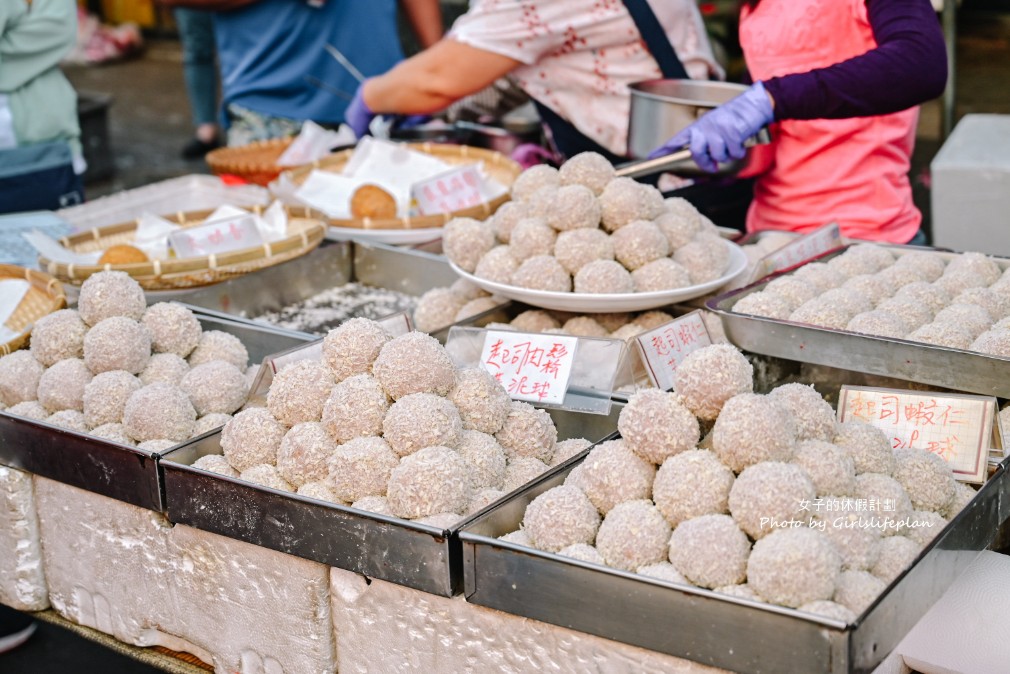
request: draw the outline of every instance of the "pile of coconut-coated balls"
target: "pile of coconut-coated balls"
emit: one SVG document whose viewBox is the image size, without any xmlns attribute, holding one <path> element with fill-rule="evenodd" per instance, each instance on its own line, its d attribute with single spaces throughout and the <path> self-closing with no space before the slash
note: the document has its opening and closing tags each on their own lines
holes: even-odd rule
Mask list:
<svg viewBox="0 0 1010 674">
<path fill-rule="evenodd" d="M 9 413 L 123 444 L 157 452 L 221 426 L 246 403 L 253 372 L 249 371 L 247 350 L 238 338 L 220 331 L 205 331 L 189 309 L 177 303 L 158 303 L 148 307 L 141 286 L 124 272 L 105 271 L 91 276 L 81 286 L 77 309 L 63 309 L 39 319 L 33 327 L 29 348 L 0 358 L 0 401 Z"/>
<path fill-rule="evenodd" d="M 264 408 L 242 410 L 225 426 L 221 439 L 222 455 L 203 456 L 194 466 L 284 491 L 446 528 L 590 446 L 583 438 L 560 441 L 550 415 L 526 403 L 511 401 L 504 388 L 485 369 L 457 369 L 437 340 L 418 331 L 392 338 L 379 323 L 357 317 L 334 329 L 323 339 L 323 360 L 299 360 L 281 369 L 271 383 Z"/>
<path fill-rule="evenodd" d="M 890 338 L 897 338 L 1010 358 L 1010 271 L 1005 271 L 992 259 L 981 253 L 970 252 L 951 257 L 936 252 L 916 251 L 895 255 L 887 248 L 873 244 L 859 244 L 824 263 L 811 263 L 771 282 L 763 290 L 744 297 L 732 307 L 735 312 L 796 322 Z"/>
<path fill-rule="evenodd" d="M 619 417 L 620 439 L 599 444 L 569 474 L 564 483 L 543 493 L 527 506 L 520 530 L 504 535 L 504 540 L 678 584 L 694 585 L 729 595 L 786 606 L 850 622 L 865 609 L 974 495 L 973 489 L 954 480 L 951 469 L 941 457 L 919 449 L 892 450 L 883 432 L 863 422 L 836 423 L 832 408 L 812 387 L 790 383 L 762 396 L 752 392 L 752 365 L 730 345 L 714 345 L 692 353 L 677 370 L 675 393 L 652 390 L 635 394 Z M 701 427 L 711 424 L 711 432 L 702 440 Z"/>
<path fill-rule="evenodd" d="M 533 290 L 601 294 L 666 291 L 720 279 L 729 265 L 729 249 L 712 224 L 688 202 L 677 197 L 664 200 L 659 190 L 627 178 L 614 176 L 614 167 L 599 154 L 587 152 L 575 156 L 558 169 L 542 165 L 530 168 L 520 175 L 512 187 L 512 201 L 505 204 L 487 222 L 458 217 L 444 227 L 443 248 L 448 258 L 465 271 L 486 280 Z"/>
</svg>

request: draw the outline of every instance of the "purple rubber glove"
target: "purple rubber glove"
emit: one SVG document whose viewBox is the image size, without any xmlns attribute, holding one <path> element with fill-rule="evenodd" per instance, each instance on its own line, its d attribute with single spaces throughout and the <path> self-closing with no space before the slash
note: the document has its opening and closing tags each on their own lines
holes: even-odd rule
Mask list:
<svg viewBox="0 0 1010 674">
<path fill-rule="evenodd" d="M 344 121 L 352 130 L 358 139 L 368 133 L 370 124 L 377 115 L 368 107 L 363 98 L 363 89 L 365 84 L 368 80 L 364 81 L 359 86 L 352 100 L 348 105 L 344 114 Z"/>
<path fill-rule="evenodd" d="M 745 142 L 774 120 L 774 113 L 771 101 L 762 83 L 758 81 L 742 94 L 703 115 L 699 120 L 681 131 L 649 155 L 650 159 L 667 155 L 689 146 L 694 160 L 702 170 L 715 173 L 718 164 L 734 159 L 742 159 L 746 152 Z"/>
</svg>

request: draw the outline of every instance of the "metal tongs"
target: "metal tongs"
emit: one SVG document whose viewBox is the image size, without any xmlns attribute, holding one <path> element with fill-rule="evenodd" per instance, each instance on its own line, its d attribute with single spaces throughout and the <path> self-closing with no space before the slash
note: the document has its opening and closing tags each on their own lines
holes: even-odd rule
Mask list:
<svg viewBox="0 0 1010 674">
<path fill-rule="evenodd" d="M 691 151 L 688 145 L 668 155 L 652 159 L 636 160 L 616 166 L 615 175 L 619 177 L 627 177 L 634 178 L 668 171 L 673 172 L 684 168 L 683 162 L 691 160 Z M 771 137 L 767 127 L 762 129 L 745 143 L 746 147 L 770 143 Z"/>
</svg>

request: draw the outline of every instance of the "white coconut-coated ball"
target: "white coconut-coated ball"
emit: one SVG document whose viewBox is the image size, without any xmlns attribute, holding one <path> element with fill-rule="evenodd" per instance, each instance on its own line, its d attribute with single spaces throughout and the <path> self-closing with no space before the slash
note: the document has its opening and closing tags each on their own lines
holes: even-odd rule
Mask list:
<svg viewBox="0 0 1010 674">
<path fill-rule="evenodd" d="M 557 440 L 557 430 L 549 414 L 545 411 L 534 407 L 527 402 L 513 401 L 501 428 L 495 435 L 509 459 L 526 456 L 536 458 L 546 463 L 551 460 Z"/>
<path fill-rule="evenodd" d="M 343 443 L 357 437 L 376 436 L 382 434 L 382 424 L 389 406 L 389 401 L 379 382 L 370 375 L 360 374 L 346 379 L 333 387 L 323 407 L 322 422 L 324 426 L 337 443 Z"/>
<path fill-rule="evenodd" d="M 555 329 L 560 327 L 560 322 L 544 310 L 529 310 L 523 312 L 518 315 L 511 321 L 510 325 L 514 328 L 521 331 L 536 333 L 542 332 L 549 329 Z"/>
<path fill-rule="evenodd" d="M 144 387 L 134 392 L 129 398 L 124 408 L 123 423 L 130 436 L 138 442 L 155 439 L 166 439 L 180 442 L 192 436 L 197 414 L 184 391 L 176 387 L 162 383 L 156 383 Z"/>
<path fill-rule="evenodd" d="M 277 420 L 289 426 L 308 421 L 320 421 L 323 409 L 334 383 L 332 373 L 319 361 L 302 360 L 287 365 L 275 374 L 267 395 L 267 407 Z"/>
<path fill-rule="evenodd" d="M 810 504 L 816 499 L 816 489 L 808 474 L 798 465 L 779 462 L 764 462 L 748 467 L 738 476 L 730 491 L 728 502 L 730 512 L 742 529 L 756 541 L 777 529 L 785 527 L 806 526 L 810 515 Z"/>
<path fill-rule="evenodd" d="M 655 260 L 666 257 L 671 253 L 668 240 L 656 224 L 650 221 L 638 220 L 630 223 L 611 234 L 611 241 L 614 247 L 615 257 L 621 264 L 629 270 L 633 271 Z"/>
<path fill-rule="evenodd" d="M 892 297 L 878 304 L 877 309 L 896 315 L 900 318 L 910 331 L 915 330 L 933 319 L 933 312 L 926 306 L 911 299 Z"/>
<path fill-rule="evenodd" d="M 19 350 L 0 358 L 0 398 L 5 406 L 12 406 L 22 402 L 32 401 L 36 399 L 40 380 L 45 370 L 44 366 L 27 350 Z"/>
<path fill-rule="evenodd" d="M 489 296 L 487 297 L 480 297 L 466 302 L 460 309 L 454 317 L 453 322 L 458 322 L 466 320 L 497 308 L 502 304 L 502 300 Z"/>
<path fill-rule="evenodd" d="M 35 420 L 44 420 L 50 415 L 49 411 L 36 400 L 19 402 L 7 408 L 6 412 L 12 415 Z"/>
<path fill-rule="evenodd" d="M 539 477 L 549 470 L 549 466 L 544 462 L 536 458 L 528 456 L 518 456 L 508 460 L 502 485 L 502 490 L 507 493 L 517 490 Z"/>
<path fill-rule="evenodd" d="M 793 310 L 816 297 L 820 291 L 819 287 L 792 276 L 784 276 L 774 279 L 765 286 L 764 291 L 775 295 L 787 303 Z"/>
<path fill-rule="evenodd" d="M 522 262 L 511 277 L 511 284 L 527 289 L 558 292 L 570 292 L 572 288 L 572 280 L 570 275 L 565 269 L 554 257 L 547 255 L 541 255 L 532 257 Z"/>
<path fill-rule="evenodd" d="M 281 477 L 276 467 L 270 464 L 261 464 L 245 470 L 240 473 L 240 479 L 262 486 L 270 488 L 275 490 L 287 492 L 294 492 L 296 488 Z"/>
<path fill-rule="evenodd" d="M 906 339 L 933 345 L 965 350 L 969 349 L 974 339 L 973 334 L 963 325 L 950 321 L 935 322 L 924 325 L 907 335 Z"/>
<path fill-rule="evenodd" d="M 296 492 L 299 496 L 303 496 L 314 499 L 334 503 L 343 503 L 324 482 L 308 482 L 299 486 Z"/>
<path fill-rule="evenodd" d="M 139 284 L 127 274 L 120 271 L 104 271 L 92 275 L 82 284 L 78 300 L 78 311 L 81 319 L 89 326 L 93 326 L 109 317 L 122 316 L 137 321 L 141 319 L 147 307 L 143 290 Z"/>
<path fill-rule="evenodd" d="M 687 270 L 694 284 L 701 284 L 716 280 L 722 276 L 727 269 L 729 262 L 729 249 L 723 239 L 716 234 L 702 232 L 684 246 L 676 250 L 673 255 L 673 259 Z"/>
<path fill-rule="evenodd" d="M 609 232 L 613 232 L 636 220 L 653 220 L 663 214 L 666 209 L 661 193 L 657 189 L 637 182 L 630 178 L 618 177 L 609 182 L 599 196 L 602 226 Z"/>
<path fill-rule="evenodd" d="M 882 539 L 878 545 L 878 557 L 870 570 L 873 575 L 886 583 L 890 583 L 909 567 L 919 554 L 921 546 L 911 539 L 901 536 L 890 536 Z"/>
<path fill-rule="evenodd" d="M 372 368 L 372 374 L 380 383 L 387 394 L 394 400 L 413 393 L 430 393 L 441 396 L 447 395 L 455 385 L 455 369 L 451 359 L 438 341 L 428 335 L 415 331 L 395 338 L 384 345 L 376 358 Z"/>
<path fill-rule="evenodd" d="M 782 320 L 787 319 L 792 312 L 792 306 L 785 300 L 771 292 L 760 291 L 744 296 L 732 306 L 732 312 Z"/>
<path fill-rule="evenodd" d="M 665 212 L 659 216 L 653 221 L 667 239 L 671 250 L 675 250 L 689 243 L 701 229 L 700 219 L 695 211 L 695 217 L 685 217 L 679 213 Z"/>
<path fill-rule="evenodd" d="M 471 488 L 475 493 L 484 490 L 500 490 L 504 482 L 507 462 L 505 452 L 495 438 L 488 434 L 473 430 L 466 430 L 462 432 L 457 451 L 467 464 L 470 478 Z"/>
<path fill-rule="evenodd" d="M 449 325 L 455 322 L 455 318 L 466 303 L 464 298 L 448 288 L 433 288 L 422 295 L 419 299 L 413 315 L 416 328 L 421 331 L 430 333 Z"/>
<path fill-rule="evenodd" d="M 583 438 L 571 438 L 558 442 L 555 446 L 554 454 L 549 466 L 556 466 L 579 454 L 590 447 L 592 443 L 588 440 Z"/>
<path fill-rule="evenodd" d="M 203 332 L 199 342 L 194 350 L 189 354 L 188 361 L 191 367 L 214 360 L 224 360 L 231 363 L 244 373 L 248 369 L 249 355 L 247 349 L 236 336 L 222 331 L 212 330 Z"/>
<path fill-rule="evenodd" d="M 834 411 L 831 406 L 813 387 L 797 383 L 779 386 L 768 394 L 769 398 L 777 402 L 792 414 L 796 428 L 797 441 L 812 440 L 821 440 L 829 442 L 834 438 L 836 425 Z"/>
<path fill-rule="evenodd" d="M 673 316 L 663 311 L 649 311 L 639 315 L 633 319 L 632 323 L 641 327 L 645 330 L 652 330 L 673 321 Z"/>
<path fill-rule="evenodd" d="M 936 512 L 923 510 L 918 510 L 913 512 L 907 523 L 901 530 L 902 535 L 916 542 L 921 548 L 927 546 L 944 528 L 948 523 L 946 519 Z"/>
<path fill-rule="evenodd" d="M 393 514 L 389 506 L 388 499 L 384 496 L 368 496 L 352 503 L 351 507 L 368 512 L 384 515 L 392 516 Z"/>
<path fill-rule="evenodd" d="M 946 267 L 946 261 L 942 255 L 936 252 L 922 251 L 910 251 L 897 257 L 893 266 L 900 269 L 913 269 L 924 276 L 925 281 L 932 282 L 938 279 L 943 273 Z"/>
<path fill-rule="evenodd" d="M 596 260 L 586 264 L 579 269 L 574 278 L 574 291 L 578 293 L 597 294 L 611 294 L 632 293 L 636 289 L 630 273 L 618 262 L 611 260 Z"/>
<path fill-rule="evenodd" d="M 525 201 L 539 190 L 545 187 L 551 187 L 556 188 L 560 186 L 561 182 L 559 171 L 551 166 L 540 164 L 526 169 L 517 177 L 512 186 L 511 194 L 514 200 Z"/>
<path fill-rule="evenodd" d="M 602 209 L 592 190 L 582 185 L 568 185 L 560 188 L 556 193 L 546 212 L 546 223 L 554 229 L 561 232 L 582 229 L 597 229 L 600 224 Z"/>
<path fill-rule="evenodd" d="M 671 531 L 670 525 L 653 503 L 648 499 L 621 502 L 608 512 L 600 526 L 596 538 L 596 546 L 608 566 L 628 571 L 636 571 L 639 567 L 661 562 L 667 557 Z"/>
<path fill-rule="evenodd" d="M 519 267 L 520 261 L 513 253 L 511 246 L 505 245 L 499 245 L 492 249 L 481 258 L 474 270 L 475 276 L 497 283 L 510 284 L 513 275 Z"/>
<path fill-rule="evenodd" d="M 488 293 L 468 280 L 463 278 L 459 278 L 449 286 L 450 290 L 462 298 L 468 301 L 488 296 Z"/>
<path fill-rule="evenodd" d="M 81 433 L 88 433 L 88 427 L 83 415 L 80 411 L 66 409 L 55 412 L 45 419 L 47 423 L 69 430 L 75 431 Z"/>
<path fill-rule="evenodd" d="M 233 418 L 231 414 L 217 413 L 212 413 L 198 418 L 193 430 L 193 437 L 215 430 L 224 426 Z"/>
<path fill-rule="evenodd" d="M 1004 330 L 990 330 L 983 333 L 971 343 L 968 349 L 990 355 L 1006 358 L 1010 358 L 1010 331 Z"/>
<path fill-rule="evenodd" d="M 578 185 L 586 187 L 595 195 L 601 194 L 607 185 L 614 177 L 615 169 L 607 159 L 599 153 L 586 151 L 575 155 L 562 164 L 559 170 L 560 185 Z"/>
<path fill-rule="evenodd" d="M 61 360 L 72 358 L 83 358 L 84 338 L 88 328 L 81 319 L 76 310 L 62 309 L 40 318 L 32 325 L 30 348 L 31 353 L 39 362 L 48 367 Z"/>
<path fill-rule="evenodd" d="M 796 442 L 795 424 L 790 413 L 777 402 L 769 397 L 744 392 L 727 400 L 715 424 L 712 435 L 712 449 L 719 459 L 737 473 L 752 465 L 766 461 L 787 461 L 792 458 Z"/>
<path fill-rule="evenodd" d="M 387 412 L 383 422 L 383 436 L 395 453 L 401 458 L 426 447 L 439 446 L 454 448 L 458 445 L 463 428 L 462 421 L 458 411 L 451 401 L 437 395 L 426 393 L 417 393 L 402 397 L 392 404 Z"/>
<path fill-rule="evenodd" d="M 856 473 L 876 473 L 888 475 L 892 475 L 895 468 L 894 454 L 887 437 L 880 429 L 859 420 L 854 420 L 838 424 L 836 428 L 836 433 L 833 443 L 847 450 L 853 460 Z"/>
<path fill-rule="evenodd" d="M 868 572 L 857 570 L 850 570 L 841 572 L 838 579 L 836 591 L 833 598 L 835 602 L 844 606 L 856 614 L 860 614 L 873 603 L 886 587 L 885 583 Z"/>
<path fill-rule="evenodd" d="M 656 467 L 636 454 L 622 440 L 612 440 L 600 444 L 591 450 L 583 462 L 577 467 L 578 473 L 569 476 L 569 481 L 583 491 L 602 514 L 609 512 L 616 504 L 626 501 L 651 498 L 652 486 L 656 472 Z"/>
<path fill-rule="evenodd" d="M 668 561 L 663 561 L 658 563 L 644 566 L 639 568 L 636 573 L 639 575 L 672 583 L 686 585 L 692 584 Z"/>
<path fill-rule="evenodd" d="M 129 436 L 121 423 L 108 423 L 92 428 L 88 435 L 128 446 L 135 446 L 136 443 Z"/>
<path fill-rule="evenodd" d="M 200 341 L 202 330 L 200 323 L 191 310 L 175 302 L 162 302 L 149 306 L 143 315 L 142 322 L 151 335 L 152 349 L 157 353 L 172 353 L 184 358 L 190 354 Z"/>
<path fill-rule="evenodd" d="M 101 373 L 90 380 L 85 386 L 82 401 L 85 418 L 90 427 L 96 427 L 122 421 L 124 409 L 129 398 L 133 393 L 143 387 L 143 383 L 135 376 L 128 372 L 119 370 Z"/>
<path fill-rule="evenodd" d="M 335 382 L 339 383 L 352 376 L 370 373 L 374 363 L 382 349 L 392 339 L 385 329 L 377 322 L 362 318 L 353 318 L 327 333 L 323 341 L 323 360 L 333 376 Z"/>
<path fill-rule="evenodd" d="M 955 325 L 968 331 L 973 339 L 989 328 L 994 322 L 993 318 L 982 306 L 971 304 L 962 304 L 956 303 L 948 306 L 937 313 L 934 318 L 934 323 L 946 323 Z"/>
<path fill-rule="evenodd" d="M 328 474 L 328 461 L 338 446 L 320 422 L 304 422 L 294 426 L 284 435 L 277 453 L 276 464 L 279 474 L 296 488 L 306 483 L 324 480 Z"/>
<path fill-rule="evenodd" d="M 970 485 L 960 482 L 956 482 L 954 495 L 951 501 L 945 507 L 941 513 L 948 520 L 952 519 L 966 507 L 975 497 L 977 493 Z"/>
<path fill-rule="evenodd" d="M 482 490 L 474 492 L 464 514 L 468 515 L 477 513 L 503 497 L 507 493 L 499 489 L 482 489 Z"/>
<path fill-rule="evenodd" d="M 907 492 L 913 507 L 918 510 L 941 511 L 955 495 L 955 479 L 950 465 L 938 455 L 923 449 L 895 449 L 895 468 L 893 476 Z"/>
<path fill-rule="evenodd" d="M 952 259 L 947 266 L 945 273 L 952 273 L 964 269 L 974 272 L 983 278 L 985 285 L 991 285 L 1001 278 L 1002 271 L 995 261 L 983 253 L 977 252 L 965 252 Z"/>
<path fill-rule="evenodd" d="M 674 378 L 674 388 L 682 397 L 687 408 L 701 419 L 710 420 L 716 419 L 726 402 L 735 396 L 753 391 L 753 367 L 738 349 L 728 344 L 715 344 L 697 350 L 689 354 L 677 368 Z"/>
<path fill-rule="evenodd" d="M 593 544 L 600 524 L 600 517 L 593 504 L 581 490 L 569 485 L 562 485 L 553 488 L 536 497 L 528 506 L 523 517 L 523 530 L 529 538 L 529 543 L 539 549 L 549 552 L 556 552 L 575 544 Z"/>
<path fill-rule="evenodd" d="M 193 467 L 217 474 L 235 478 L 239 478 L 239 472 L 235 470 L 223 455 L 213 454 L 209 454 L 200 458 L 192 464 Z"/>
<path fill-rule="evenodd" d="M 832 599 L 840 572 L 841 561 L 831 542 L 820 532 L 807 528 L 779 529 L 755 543 L 747 565 L 747 582 L 760 596 L 773 603 L 795 608 L 814 601 Z"/>
<path fill-rule="evenodd" d="M 813 614 L 837 620 L 847 624 L 854 622 L 857 616 L 850 610 L 846 607 L 833 601 L 825 600 L 817 600 L 819 601 L 810 602 L 799 607 L 798 610 L 804 612 Z"/>
<path fill-rule="evenodd" d="M 79 411 L 83 410 L 83 400 L 86 388 L 93 378 L 91 372 L 80 359 L 66 359 L 57 363 L 43 372 L 38 381 L 37 392 L 39 402 L 51 412 L 69 409 Z"/>
<path fill-rule="evenodd" d="M 561 333 L 584 337 L 610 337 L 610 332 L 593 318 L 589 316 L 576 316 L 565 322 L 561 329 Z"/>
<path fill-rule="evenodd" d="M 934 314 L 940 311 L 951 302 L 951 297 L 939 286 L 923 281 L 918 281 L 904 286 L 895 293 L 894 297 L 913 301 L 925 306 Z"/>
<path fill-rule="evenodd" d="M 499 207 L 491 220 L 491 224 L 494 230 L 497 239 L 506 244 L 510 242 L 511 231 L 520 220 L 538 215 L 530 205 L 524 202 L 516 201 L 509 201 Z"/>
<path fill-rule="evenodd" d="M 857 314 L 869 311 L 873 309 L 874 305 L 872 301 L 860 292 L 850 288 L 839 287 L 828 290 L 819 297 L 818 301 L 823 304 L 837 305 L 853 316 Z"/>
<path fill-rule="evenodd" d="M 656 505 L 672 527 L 676 527 L 682 522 L 706 514 L 726 514 L 729 510 L 728 498 L 735 479 L 731 470 L 720 462 L 712 452 L 705 450 L 691 450 L 672 456 L 665 461 L 656 473 L 652 496 Z"/>
<path fill-rule="evenodd" d="M 957 296 L 964 291 L 973 288 L 984 287 L 987 285 L 984 278 L 976 272 L 966 268 L 952 269 L 948 266 L 943 275 L 933 283 L 942 289 L 952 298 Z"/>
<path fill-rule="evenodd" d="M 553 254 L 557 260 L 568 273 L 575 275 L 586 265 L 599 260 L 614 260 L 614 246 L 610 236 L 598 229 L 576 229 L 562 232 L 558 236 L 554 247 Z"/>
<path fill-rule="evenodd" d="M 872 499 L 880 512 L 869 511 L 869 524 L 873 525 L 886 536 L 899 533 L 902 526 L 902 520 L 912 515 L 913 509 L 911 502 L 906 492 L 899 482 L 887 475 L 875 473 L 864 473 L 856 476 L 855 498 L 864 499 L 868 502 Z"/>
<path fill-rule="evenodd" d="M 876 264 L 870 259 L 863 257 L 851 255 L 850 253 L 846 252 L 831 259 L 827 262 L 828 266 L 838 271 L 847 277 L 872 274 L 878 271 Z"/>
<path fill-rule="evenodd" d="M 444 513 L 439 513 L 420 518 L 415 519 L 414 522 L 434 527 L 443 530 L 448 530 L 455 524 L 461 520 L 460 514 L 449 512 Z"/>
<path fill-rule="evenodd" d="M 894 289 L 891 287 L 882 279 L 875 274 L 864 274 L 852 276 L 845 281 L 840 288 L 857 292 L 872 302 L 875 306 L 882 301 L 891 297 L 894 293 Z"/>
<path fill-rule="evenodd" d="M 221 446 L 224 455 L 235 469 L 240 472 L 259 464 L 266 463 L 271 464 L 276 463 L 277 452 L 288 429 L 273 417 L 266 408 L 251 408 L 238 413 L 224 427 L 221 437 Z"/>
<path fill-rule="evenodd" d="M 819 289 L 821 293 L 826 292 L 831 289 L 839 287 L 846 281 L 848 277 L 838 270 L 830 267 L 826 263 L 815 262 L 804 265 L 792 273 L 795 278 L 813 285 Z"/>
<path fill-rule="evenodd" d="M 866 517 L 867 513 L 858 509 L 859 505 L 855 499 L 848 497 L 828 497 L 815 513 L 815 520 L 819 528 L 834 545 L 841 558 L 843 570 L 869 570 L 878 559 L 881 533 Z M 825 504 L 831 505 L 829 510 Z"/>
<path fill-rule="evenodd" d="M 788 320 L 795 323 L 801 323 L 840 330 L 844 330 L 855 314 L 841 305 L 825 303 L 819 297 L 806 302 L 790 314 Z"/>
<path fill-rule="evenodd" d="M 122 316 L 115 316 L 103 320 L 89 330 L 84 339 L 84 362 L 94 374 L 114 370 L 124 370 L 134 374 L 140 373 L 148 364 L 151 354 L 151 336 L 147 329 L 139 322 Z"/>
<path fill-rule="evenodd" d="M 339 499 L 352 503 L 369 496 L 384 496 L 393 471 L 400 464 L 397 456 L 382 438 L 374 437 L 353 439 L 335 448 L 327 459 L 327 474 L 324 481 Z"/>
<path fill-rule="evenodd" d="M 231 414 L 242 407 L 247 398 L 247 387 L 245 377 L 234 365 L 225 361 L 215 360 L 195 366 L 182 379 L 179 386 L 189 397 L 199 416 L 215 413 Z"/>
<path fill-rule="evenodd" d="M 763 600 L 750 586 L 745 584 L 736 584 L 721 586 L 713 589 L 714 592 L 725 595 L 749 600 L 757 602 L 762 602 Z"/>
<path fill-rule="evenodd" d="M 900 317 L 890 312 L 881 310 L 873 310 L 854 315 L 846 326 L 846 330 L 862 334 L 898 339 L 903 338 L 909 331 L 908 327 Z"/>
<path fill-rule="evenodd" d="M 478 262 L 484 255 L 496 245 L 494 230 L 490 224 L 469 218 L 455 218 L 446 224 L 443 229 L 442 245 L 445 255 L 454 263 L 466 272 L 473 272 Z"/>
<path fill-rule="evenodd" d="M 457 371 L 455 385 L 448 397 L 457 408 L 464 428 L 492 435 L 501 430 L 512 408 L 512 403 L 506 391 L 490 373 L 482 368 L 467 368 Z"/>
<path fill-rule="evenodd" d="M 631 274 L 636 292 L 658 292 L 686 287 L 691 284 L 690 275 L 686 269 L 672 259 L 664 257 L 648 263 L 634 270 Z"/>
<path fill-rule="evenodd" d="M 568 546 L 557 553 L 558 555 L 585 562 L 597 564 L 602 566 L 607 564 L 604 558 L 595 546 L 581 543 Z"/>
<path fill-rule="evenodd" d="M 531 257 L 542 255 L 553 255 L 557 234 L 555 230 L 548 226 L 543 218 L 534 217 L 521 220 L 513 229 L 509 245 L 511 253 L 517 260 L 521 262 Z"/>
<path fill-rule="evenodd" d="M 854 493 L 856 472 L 852 457 L 847 450 L 822 440 L 806 440 L 798 443 L 792 461 L 804 469 L 814 484 L 818 496 L 846 496 Z"/>
<path fill-rule="evenodd" d="M 176 447 L 179 443 L 175 441 L 167 439 L 154 439 L 136 443 L 137 448 L 140 449 L 151 452 L 161 452 Z"/>
<path fill-rule="evenodd" d="M 683 522 L 674 530 L 669 542 L 669 558 L 674 567 L 692 583 L 699 586 L 709 588 L 741 583 L 745 580 L 751 547 L 746 535 L 728 515 L 713 514 L 700 516 Z"/>
<path fill-rule="evenodd" d="M 387 496 L 393 515 L 412 519 L 444 512 L 463 512 L 470 500 L 471 494 L 467 464 L 457 452 L 445 447 L 436 446 L 425 448 L 404 458 L 392 472 L 388 481 Z"/>
<path fill-rule="evenodd" d="M 141 382 L 146 385 L 158 382 L 174 385 L 178 385 L 191 368 L 186 360 L 177 355 L 168 353 L 153 354 L 148 361 L 147 365 L 138 376 Z"/>
<path fill-rule="evenodd" d="M 669 457 L 695 448 L 700 438 L 700 428 L 697 420 L 688 408 L 680 395 L 654 389 L 647 389 L 635 393 L 621 412 L 618 421 L 618 429 L 629 448 L 650 463 L 661 464 Z"/>
</svg>

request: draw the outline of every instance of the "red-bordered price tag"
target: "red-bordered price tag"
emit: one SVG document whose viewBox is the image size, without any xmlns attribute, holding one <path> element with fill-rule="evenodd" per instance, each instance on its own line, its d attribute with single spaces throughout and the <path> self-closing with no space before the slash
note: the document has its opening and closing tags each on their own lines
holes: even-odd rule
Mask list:
<svg viewBox="0 0 1010 674">
<path fill-rule="evenodd" d="M 713 343 L 699 311 L 694 311 L 636 337 L 637 346 L 645 364 L 650 379 L 656 387 L 665 390 L 672 390 L 676 369 L 688 354 Z"/>
<path fill-rule="evenodd" d="M 506 389 L 512 399 L 544 404 L 562 405 L 567 392 L 579 338 L 566 336 L 524 333 L 509 331 L 488 331 L 485 336 L 480 360 L 481 366 L 492 374 Z"/>
<path fill-rule="evenodd" d="M 178 230 L 169 234 L 169 243 L 178 258 L 198 257 L 263 245 L 264 241 L 254 217 L 250 215 L 241 215 Z"/>
<path fill-rule="evenodd" d="M 475 165 L 467 165 L 449 171 L 411 185 L 411 194 L 417 205 L 419 212 L 423 215 L 454 212 L 482 204 L 484 200 L 481 190 L 481 176 Z"/>
</svg>

